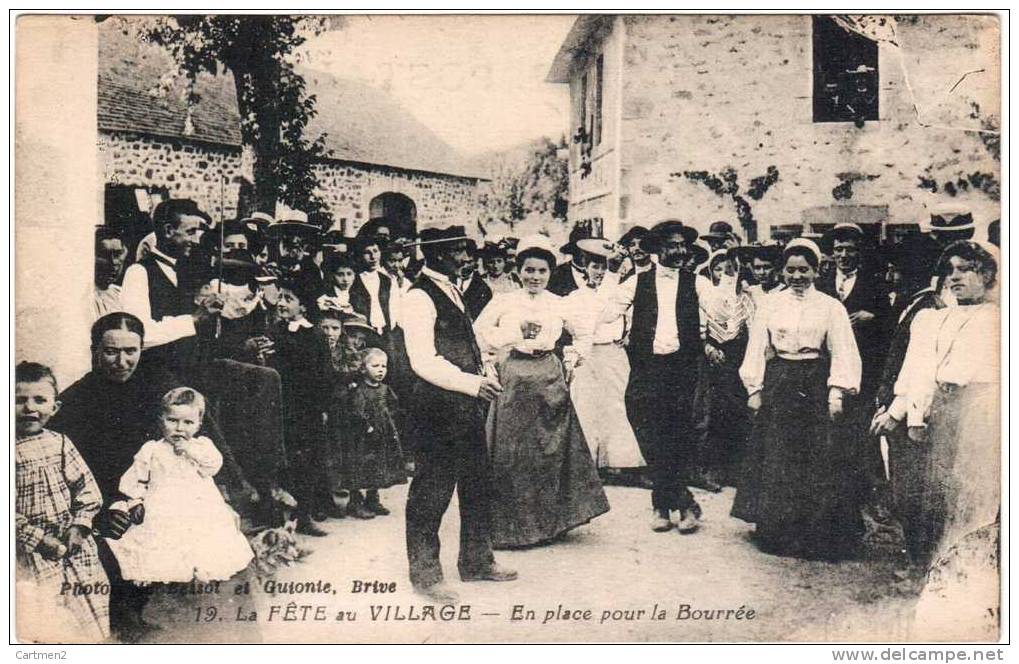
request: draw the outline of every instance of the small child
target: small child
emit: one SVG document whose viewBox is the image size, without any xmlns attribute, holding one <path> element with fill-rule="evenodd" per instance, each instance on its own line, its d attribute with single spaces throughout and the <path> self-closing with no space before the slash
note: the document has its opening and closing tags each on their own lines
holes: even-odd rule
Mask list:
<svg viewBox="0 0 1019 664">
<path fill-rule="evenodd" d="M 109 637 L 108 578 L 100 562 L 97 545 L 92 535 L 93 519 L 101 509 L 102 499 L 97 483 L 72 441 L 65 436 L 44 428 L 59 407 L 56 379 L 49 368 L 38 363 L 22 362 L 15 367 L 16 556 L 19 599 L 23 600 L 22 612 L 32 603 L 34 611 L 45 611 L 34 617 L 50 622 L 47 640 L 53 642 L 76 641 L 99 642 Z M 55 633 L 56 623 L 66 616 L 68 624 L 60 626 L 71 633 Z M 90 588 L 106 592 L 85 592 Z M 19 636 L 29 636 L 19 629 Z M 53 612 L 54 605 L 62 608 Z"/>
<path fill-rule="evenodd" d="M 298 533 L 319 537 L 327 534 L 313 523 L 327 518 L 330 508 L 324 498 L 326 486 L 326 449 L 323 423 L 327 409 L 326 401 L 330 393 L 330 353 L 327 340 L 305 316 L 314 304 L 314 290 L 307 282 L 299 280 L 282 280 L 279 284 L 280 297 L 276 307 L 278 322 L 271 332 L 275 353 L 270 364 L 279 372 L 281 380 L 283 432 L 289 467 L 288 489 L 298 503 L 296 511 Z"/>
<path fill-rule="evenodd" d="M 343 472 L 338 484 L 351 491 L 348 514 L 357 518 L 367 519 L 390 513 L 380 502 L 379 490 L 407 482 L 397 425 L 398 408 L 396 396 L 384 381 L 387 371 L 387 355 L 379 348 L 368 348 L 362 352 L 361 381 L 335 396 L 334 405 L 329 418 L 334 439 L 339 441 L 343 451 Z"/>
<path fill-rule="evenodd" d="M 239 529 L 239 519 L 223 498 L 213 479 L 222 466 L 223 457 L 209 438 L 197 435 L 205 414 L 205 397 L 191 388 L 179 387 L 168 392 L 162 399 L 159 424 L 163 438 L 146 442 L 136 454 L 133 463 L 120 480 L 119 491 L 130 499 L 119 508 L 128 511 L 139 504 L 144 507 L 143 520 L 118 539 L 106 540 L 118 561 L 123 579 L 139 583 L 226 580 L 245 568 L 253 557 L 250 545 Z"/>
<path fill-rule="evenodd" d="M 317 300 L 317 304 L 320 309 L 334 309 L 344 312 L 354 312 L 350 302 L 350 290 L 356 279 L 355 265 L 353 259 L 345 252 L 330 253 L 323 261 L 322 270 L 325 279 L 324 292 Z"/>
</svg>

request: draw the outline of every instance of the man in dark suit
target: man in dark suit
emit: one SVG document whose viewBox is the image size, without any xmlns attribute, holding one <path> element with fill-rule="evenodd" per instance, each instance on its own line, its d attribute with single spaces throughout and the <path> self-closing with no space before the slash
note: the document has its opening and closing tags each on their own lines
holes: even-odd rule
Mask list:
<svg viewBox="0 0 1019 664">
<path fill-rule="evenodd" d="M 858 441 L 860 451 L 860 500 L 864 504 L 873 502 L 867 494 L 884 484 L 884 474 L 878 439 L 869 435 L 870 418 L 873 413 L 874 399 L 887 350 L 888 334 L 887 322 L 890 304 L 887 287 L 882 274 L 875 269 L 870 256 L 865 255 L 865 234 L 858 225 L 850 223 L 836 224 L 830 235 L 835 270 L 819 280 L 816 286 L 819 290 L 839 300 L 847 310 L 862 361 L 861 387 L 846 421 L 851 440 Z"/>
<path fill-rule="evenodd" d="M 476 245 L 473 240 L 468 240 L 472 260 L 462 269 L 457 282 L 457 286 L 461 292 L 466 309 L 472 321 L 477 319 L 485 307 L 491 300 L 493 296 L 491 288 L 482 277 L 477 274 L 477 256 Z"/>
<path fill-rule="evenodd" d="M 556 267 L 553 271 L 548 283 L 547 290 L 559 296 L 564 296 L 578 289 L 585 281 L 585 274 L 583 262 L 583 253 L 576 247 L 579 240 L 591 238 L 591 234 L 589 228 L 582 226 L 575 226 L 571 231 L 568 242 L 560 248 L 561 252 L 570 255 L 571 260 Z"/>
<path fill-rule="evenodd" d="M 503 389 L 496 378 L 484 375 L 481 354 L 461 294 L 452 281 L 471 259 L 463 227 L 455 226 L 445 229 L 424 229 L 420 242 L 426 265 L 404 300 L 407 352 L 416 380 L 410 396 L 408 442 L 414 450 L 416 470 L 409 489 L 406 513 L 406 541 L 411 583 L 416 591 L 437 603 L 456 604 L 458 595 L 444 586 L 440 554 L 439 529 L 454 490 L 458 493 L 461 527 L 458 565 L 461 581 L 511 581 L 518 574 L 496 565 L 491 546 L 491 478 L 485 434 L 486 402 L 495 398 Z"/>
</svg>

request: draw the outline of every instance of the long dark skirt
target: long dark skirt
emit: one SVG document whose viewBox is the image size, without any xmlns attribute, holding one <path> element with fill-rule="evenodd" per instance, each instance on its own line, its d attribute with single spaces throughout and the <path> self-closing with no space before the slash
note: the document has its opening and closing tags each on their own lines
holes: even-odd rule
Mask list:
<svg viewBox="0 0 1019 664">
<path fill-rule="evenodd" d="M 837 559 L 852 555 L 858 543 L 862 527 L 858 506 L 853 497 L 852 451 L 836 425 L 832 426 L 828 413 L 828 388 L 829 362 L 825 359 L 793 361 L 776 358 L 768 361 L 765 375 L 761 408 L 756 416 L 741 483 L 737 491 L 732 511 L 734 517 L 757 524 L 755 536 L 762 549 L 772 553 L 806 558 Z"/>
<path fill-rule="evenodd" d="M 717 473 L 717 479 L 726 485 L 736 485 L 743 459 L 746 442 L 751 426 L 746 391 L 739 376 L 739 368 L 746 350 L 746 335 L 725 344 L 715 346 L 724 352 L 725 360 L 720 366 L 706 365 L 705 372 L 708 395 L 708 415 L 706 443 L 703 459 L 704 468 Z"/>
<path fill-rule="evenodd" d="M 487 423 L 487 437 L 493 469 L 492 545 L 500 548 L 524 546 L 545 542 L 608 511 L 609 506 L 583 433 L 571 402 L 561 362 L 554 354 L 532 357 L 512 352 L 497 366 L 504 391 L 491 405 Z"/>
</svg>

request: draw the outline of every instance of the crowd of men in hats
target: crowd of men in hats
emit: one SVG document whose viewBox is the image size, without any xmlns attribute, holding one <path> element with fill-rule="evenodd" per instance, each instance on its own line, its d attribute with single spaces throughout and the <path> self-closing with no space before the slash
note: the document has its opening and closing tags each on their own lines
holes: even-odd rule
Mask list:
<svg viewBox="0 0 1019 664">
<path fill-rule="evenodd" d="M 389 515 L 382 491 L 411 479 L 404 525 L 412 586 L 435 601 L 456 602 L 439 563 L 439 527 L 454 489 L 458 490 L 461 530 L 458 570 L 463 581 L 511 581 L 517 574 L 494 562 L 493 520 L 505 518 L 499 484 L 507 474 L 489 458 L 496 413 L 514 412 L 506 400 L 527 398 L 539 411 L 563 414 L 554 434 L 588 442 L 589 464 L 606 481 L 649 487 L 653 531 L 696 533 L 702 514 L 694 491 L 737 487 L 734 516 L 756 524 L 760 548 L 779 554 L 828 559 L 854 554 L 867 531 L 898 532 L 913 558 L 926 566 L 944 549 L 945 532 L 960 528 L 955 501 L 974 501 L 972 487 L 946 480 L 945 458 L 916 443 L 925 424 L 949 451 L 958 443 L 931 413 L 931 399 L 965 396 L 968 385 L 994 383 L 993 362 L 962 372 L 952 354 L 975 351 L 972 334 L 994 320 L 996 253 L 973 238 L 973 218 L 965 212 L 933 215 L 928 230 L 880 247 L 856 224 L 840 224 L 823 237 L 745 246 L 728 222 L 715 222 L 705 236 L 677 219 L 629 228 L 616 242 L 577 228 L 558 252 L 542 237 L 487 239 L 480 248 L 459 226 L 424 229 L 414 238 L 386 219 L 371 220 L 353 237 L 318 228 L 298 211 L 276 220 L 264 212 L 216 225 L 193 201 L 170 199 L 155 208 L 150 236 L 132 239 L 104 226 L 96 231 L 91 373 L 63 391 L 51 422 L 25 396 L 26 422 L 49 424 L 82 461 L 62 491 L 71 497 L 57 514 L 22 503 L 22 466 L 18 466 L 18 555 L 36 562 L 90 554 L 80 573 L 105 574 L 111 581 L 110 622 L 117 637 L 136 641 L 148 627 L 141 615 L 152 586 L 132 582 L 109 546 L 145 522 L 141 501 L 125 494 L 125 479 L 175 388 L 187 386 L 204 398 L 201 431 L 223 456 L 215 483 L 252 534 L 276 531 L 323 537 L 321 521 L 334 518 L 372 519 Z M 549 508 L 574 511 L 554 537 L 608 509 L 602 490 L 581 477 L 575 483 L 585 500 Z M 47 519 L 82 525 L 66 545 L 47 547 L 39 534 Z M 933 353 L 920 352 L 917 325 L 945 310 L 953 315 L 922 338 L 937 346 Z M 544 379 L 565 401 L 532 390 L 538 365 L 560 367 Z M 25 388 L 46 378 L 45 366 L 21 367 Z M 521 505 L 535 504 L 525 477 L 513 480 Z M 71 609 L 82 621 L 105 619 L 101 606 Z M 508 358 L 536 360 L 531 364 L 492 359 L 506 333 Z M 544 464 L 559 449 L 544 431 Z M 88 512 L 73 496 L 89 488 Z"/>
</svg>

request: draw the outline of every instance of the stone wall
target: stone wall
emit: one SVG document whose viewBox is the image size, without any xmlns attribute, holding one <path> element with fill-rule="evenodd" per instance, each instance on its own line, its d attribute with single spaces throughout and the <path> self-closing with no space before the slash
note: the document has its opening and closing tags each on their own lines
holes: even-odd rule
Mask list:
<svg viewBox="0 0 1019 664">
<path fill-rule="evenodd" d="M 318 165 L 320 193 L 328 204 L 334 218 L 334 227 L 343 229 L 349 236 L 355 234 L 362 224 L 369 219 L 369 207 L 372 199 L 381 194 L 389 192 L 406 195 L 415 202 L 418 228 L 456 223 L 474 228 L 482 213 L 477 198 L 478 181 L 474 179 L 417 172 L 371 165 L 332 162 Z"/>
<path fill-rule="evenodd" d="M 622 168 L 617 211 L 621 228 L 675 215 L 703 230 L 714 219 L 736 220 L 734 203 L 682 175 L 683 171 L 736 171 L 744 193 L 752 178 L 765 175 L 770 165 L 778 169 L 779 179 L 759 201 L 750 200 L 762 237 L 767 237 L 769 226 L 803 222 L 805 209 L 813 221 L 824 208 L 847 206 L 887 209 L 888 222 L 907 223 L 926 220 L 929 207 L 952 202 L 971 209 L 980 226 L 1000 216 L 1000 203 L 970 184 L 957 184 L 975 172 L 1000 178 L 1000 167 L 976 131 L 982 120 L 971 117 L 976 103 L 985 115 L 1000 117 L 998 27 L 995 17 L 930 15 L 899 19 L 897 41 L 902 49 L 882 44 L 879 53 L 880 120 L 859 128 L 851 123 L 814 123 L 812 117 L 812 29 L 810 16 L 687 16 L 627 16 L 613 31 L 625 33 L 622 80 L 621 145 Z M 938 182 L 937 194 L 921 187 L 922 177 Z M 956 196 L 946 193 L 944 182 L 952 181 Z M 616 111 L 607 104 L 606 118 Z"/>
<path fill-rule="evenodd" d="M 129 185 L 166 187 L 173 196 L 192 198 L 215 219 L 219 219 L 221 198 L 220 173 L 227 178 L 222 194 L 225 219 L 235 216 L 241 177 L 251 169 L 243 166 L 240 149 L 176 139 L 115 132 L 100 132 L 98 141 L 101 169 L 105 182 Z M 408 195 L 416 204 L 418 228 L 455 223 L 474 225 L 480 214 L 476 193 L 478 181 L 474 179 L 409 171 L 370 165 L 328 161 L 317 166 L 322 195 L 333 214 L 336 226 L 352 236 L 369 217 L 369 206 L 372 199 L 382 193 L 393 192 Z"/>
</svg>

